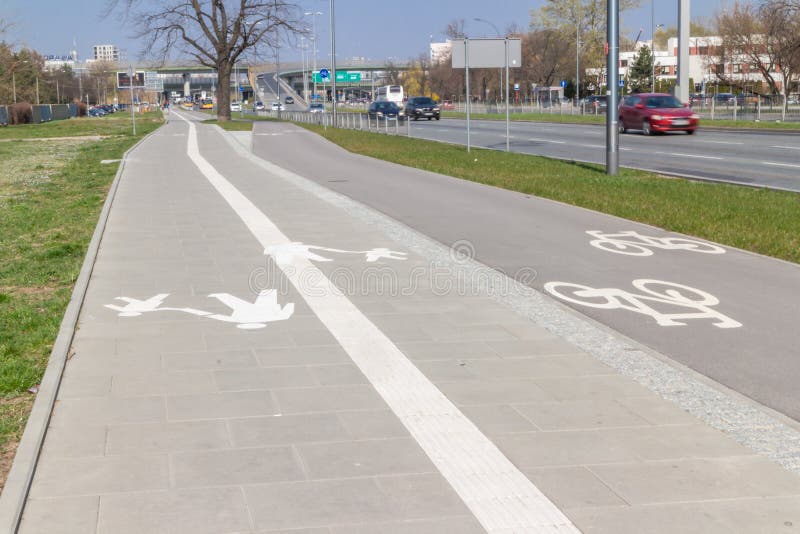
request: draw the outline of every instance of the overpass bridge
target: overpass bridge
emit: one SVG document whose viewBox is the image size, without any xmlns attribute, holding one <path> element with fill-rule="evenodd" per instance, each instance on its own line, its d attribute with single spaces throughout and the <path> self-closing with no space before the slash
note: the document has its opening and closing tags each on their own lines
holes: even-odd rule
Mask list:
<svg viewBox="0 0 800 534">
<path fill-rule="evenodd" d="M 218 86 L 218 77 L 215 68 L 196 66 L 168 66 L 151 69 L 163 83 L 165 95 L 176 94 L 181 96 L 207 94 L 215 94 Z M 392 70 L 401 73 L 410 69 L 408 64 L 394 64 L 377 63 L 363 64 L 337 65 L 337 71 L 360 74 L 360 81 L 337 81 L 337 89 L 341 98 L 349 95 L 362 96 L 372 92 L 374 88 L 388 83 L 388 76 Z M 243 65 L 233 71 L 231 78 L 231 87 L 238 86 L 241 100 L 253 100 L 256 78 L 259 74 L 274 75 L 277 70 L 274 65 Z M 304 69 L 302 64 L 291 64 L 281 65 L 280 77 L 298 94 L 304 95 L 304 77 L 308 82 L 309 92 L 313 90 L 313 81 L 310 69 Z M 330 95 L 330 84 L 317 83 L 317 92 Z"/>
</svg>

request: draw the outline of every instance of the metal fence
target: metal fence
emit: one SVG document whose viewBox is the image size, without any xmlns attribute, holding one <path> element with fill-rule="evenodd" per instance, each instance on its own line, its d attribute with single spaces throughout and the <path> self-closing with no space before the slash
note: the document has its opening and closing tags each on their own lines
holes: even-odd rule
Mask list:
<svg viewBox="0 0 800 534">
<path fill-rule="evenodd" d="M 305 111 L 284 111 L 280 113 L 280 119 L 301 123 L 317 124 L 326 128 L 331 127 L 366 131 L 391 135 L 403 135 L 408 136 L 410 132 L 410 121 L 403 117 L 399 119 L 376 116 L 372 118 L 368 113 L 350 112 L 336 113 L 336 122 L 334 126 L 332 113 L 313 113 Z M 257 115 L 278 118 L 278 111 L 260 111 Z"/>
<path fill-rule="evenodd" d="M 78 105 L 74 104 L 57 104 L 31 105 L 31 122 L 35 124 L 55 120 L 62 120 L 78 116 Z M 0 106 L 0 125 L 5 126 L 9 124 L 11 117 L 11 106 Z"/>
</svg>

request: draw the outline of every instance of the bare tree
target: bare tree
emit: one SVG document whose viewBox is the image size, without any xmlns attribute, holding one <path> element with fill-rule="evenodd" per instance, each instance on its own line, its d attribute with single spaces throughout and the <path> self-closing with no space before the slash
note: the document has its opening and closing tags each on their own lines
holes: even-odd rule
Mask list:
<svg viewBox="0 0 800 534">
<path fill-rule="evenodd" d="M 732 8 L 721 13 L 717 17 L 718 31 L 721 41 L 715 52 L 719 65 L 732 65 L 731 73 L 719 67 L 716 72 L 717 78 L 724 83 L 741 87 L 747 82 L 747 70 L 753 69 L 762 76 L 773 94 L 783 94 L 785 103 L 789 87 L 800 66 L 800 6 L 797 0 L 765 0 L 758 6 L 737 1 Z"/>
<path fill-rule="evenodd" d="M 448 39 L 454 40 L 457 39 L 463 39 L 467 38 L 467 34 L 465 30 L 465 21 L 462 17 L 462 19 L 456 19 L 450 22 L 445 29 L 444 32 Z"/>
<path fill-rule="evenodd" d="M 216 69 L 218 77 L 217 118 L 221 121 L 230 120 L 230 77 L 235 63 L 245 55 L 255 56 L 262 55 L 265 49 L 274 49 L 278 44 L 278 32 L 301 33 L 301 12 L 297 4 L 280 0 L 108 0 L 109 13 L 114 8 L 122 6 L 126 15 L 136 26 L 135 36 L 145 39 L 145 55 L 157 56 L 163 62 L 173 54 L 187 54 L 202 65 Z"/>
<path fill-rule="evenodd" d="M 541 8 L 531 10 L 531 22 L 530 27 L 532 31 L 547 30 L 555 30 L 561 33 L 563 38 L 571 40 L 574 48 L 576 33 L 580 35 L 582 64 L 588 67 L 599 67 L 603 65 L 604 49 L 604 44 L 606 40 L 607 13 L 606 0 L 546 0 Z M 641 0 L 619 0 L 620 12 L 638 6 Z"/>
</svg>

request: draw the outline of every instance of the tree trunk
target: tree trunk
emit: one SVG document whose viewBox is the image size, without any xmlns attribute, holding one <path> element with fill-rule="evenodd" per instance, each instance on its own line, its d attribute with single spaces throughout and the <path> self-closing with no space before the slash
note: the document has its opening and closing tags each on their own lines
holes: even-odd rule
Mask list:
<svg viewBox="0 0 800 534">
<path fill-rule="evenodd" d="M 226 122 L 231 120 L 230 101 L 230 78 L 232 69 L 230 63 L 226 61 L 222 61 L 217 66 L 218 77 L 217 84 L 217 122 Z"/>
</svg>

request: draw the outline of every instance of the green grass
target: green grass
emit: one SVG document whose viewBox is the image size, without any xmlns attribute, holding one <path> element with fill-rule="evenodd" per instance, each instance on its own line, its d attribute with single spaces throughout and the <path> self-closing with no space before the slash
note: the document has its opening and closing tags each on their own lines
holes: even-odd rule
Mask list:
<svg viewBox="0 0 800 534">
<path fill-rule="evenodd" d="M 110 184 L 117 170 L 117 164 L 101 164 L 101 160 L 119 159 L 130 146 L 162 123 L 160 113 L 137 115 L 137 136 L 131 135 L 128 124 L 114 116 L 95 119 L 78 119 L 2 129 L 0 135 L 9 141 L 0 142 L 0 363 L 0 452 L 18 439 L 26 421 L 29 403 L 27 390 L 40 381 Z M 53 137 L 70 137 L 66 140 L 46 139 Z M 75 137 L 104 136 L 81 139 Z"/>
<path fill-rule="evenodd" d="M 357 131 L 329 128 L 325 130 L 315 125 L 300 124 L 352 152 L 409 166 L 550 199 L 649 224 L 666 229 L 790 261 L 800 264 L 800 194 L 661 177 L 647 172 L 623 169 L 617 177 L 606 176 L 604 166 L 565 162 L 541 157 L 479 149 L 467 153 L 464 147 L 398 136 L 386 136 Z"/>
<path fill-rule="evenodd" d="M 59 137 L 86 136 L 114 136 L 118 135 L 131 136 L 132 132 L 131 115 L 122 111 L 102 117 L 84 117 L 43 123 L 12 126 L 0 128 L 0 139 L 35 139 Z M 139 133 L 140 123 L 145 125 L 155 120 L 159 120 L 162 116 L 160 111 L 136 114 L 137 133 Z"/>
</svg>

